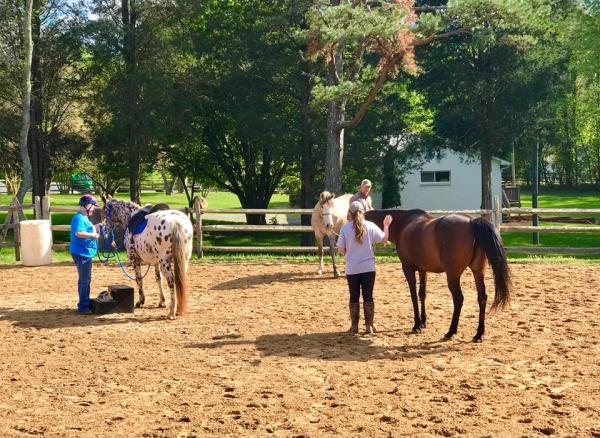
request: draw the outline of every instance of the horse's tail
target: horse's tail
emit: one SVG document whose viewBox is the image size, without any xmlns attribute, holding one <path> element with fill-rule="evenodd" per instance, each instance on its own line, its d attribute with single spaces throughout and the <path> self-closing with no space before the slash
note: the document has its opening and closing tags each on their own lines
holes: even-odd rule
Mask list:
<svg viewBox="0 0 600 438">
<path fill-rule="evenodd" d="M 174 218 L 172 225 L 172 246 L 174 270 L 174 282 L 177 299 L 177 307 L 176 311 L 178 315 L 182 315 L 185 313 L 187 304 L 187 291 L 188 287 L 187 282 L 187 269 L 188 265 L 187 248 L 187 236 L 184 229 L 184 224 L 177 219 L 179 218 Z"/>
<path fill-rule="evenodd" d="M 475 245 L 484 249 L 487 258 L 492 268 L 495 285 L 495 294 L 494 301 L 491 307 L 492 310 L 501 309 L 505 308 L 510 302 L 510 295 L 512 288 L 511 276 L 501 238 L 493 225 L 488 221 L 482 218 L 476 218 L 471 221 L 471 226 L 475 240 Z"/>
</svg>

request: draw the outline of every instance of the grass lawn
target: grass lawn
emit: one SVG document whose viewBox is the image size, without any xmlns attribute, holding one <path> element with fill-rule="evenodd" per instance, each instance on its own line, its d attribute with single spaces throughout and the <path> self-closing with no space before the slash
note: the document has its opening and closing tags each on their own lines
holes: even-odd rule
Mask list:
<svg viewBox="0 0 600 438">
<path fill-rule="evenodd" d="M 537 204 L 541 208 L 600 208 L 600 192 L 591 190 L 562 190 L 541 188 Z M 553 247 L 600 247 L 600 232 L 591 232 L 589 233 L 540 233 L 540 246 Z M 502 235 L 505 246 L 533 246 L 531 233 L 525 233 L 503 232 Z M 521 190 L 521 202 L 523 207 L 532 207 L 531 191 Z M 541 226 L 583 226 L 580 224 L 565 224 L 546 222 L 542 219 Z M 573 217 L 595 217 L 596 223 L 600 224 L 600 215 L 584 214 L 568 214 Z M 548 216 L 565 216 L 557 214 L 552 214 Z"/>
</svg>

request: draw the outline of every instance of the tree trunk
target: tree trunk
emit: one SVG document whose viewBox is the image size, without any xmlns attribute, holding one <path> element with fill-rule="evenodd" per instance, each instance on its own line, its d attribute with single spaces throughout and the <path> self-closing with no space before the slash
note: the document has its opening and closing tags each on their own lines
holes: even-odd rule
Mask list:
<svg viewBox="0 0 600 438">
<path fill-rule="evenodd" d="M 315 203 L 314 194 L 314 187 L 315 167 L 316 157 L 313 156 L 313 146 L 309 116 L 309 106 L 311 91 L 310 79 L 308 75 L 304 75 L 302 92 L 300 100 L 300 145 L 301 157 L 300 178 L 301 182 L 300 195 L 300 208 L 313 208 Z M 302 233 L 300 246 L 309 246 L 314 244 L 314 235 L 310 233 Z M 311 215 L 301 215 L 301 225 L 310 225 Z"/>
<path fill-rule="evenodd" d="M 17 197 L 20 203 L 23 203 L 26 192 L 32 187 L 32 169 L 27 147 L 27 142 L 30 123 L 31 74 L 32 52 L 33 52 L 31 27 L 32 17 L 32 0 L 26 0 L 26 4 L 24 20 L 24 28 L 25 60 L 23 74 L 23 88 L 22 121 L 19 150 L 22 166 L 22 177 L 20 186 L 17 193 Z"/>
<path fill-rule="evenodd" d="M 338 194 L 342 194 L 342 177 L 343 165 L 344 143 L 344 130 L 338 127 L 344 120 L 345 112 L 343 107 L 335 102 L 330 104 L 327 125 L 327 145 L 325 169 L 325 189 L 333 193 Z"/>
<path fill-rule="evenodd" d="M 40 38 L 41 38 L 41 23 L 40 16 L 43 0 L 33 0 L 32 31 L 32 36 L 33 48 L 31 70 L 32 87 L 31 98 L 29 139 L 29 150 L 31 159 L 33 183 L 32 190 L 32 200 L 38 195 L 41 199 L 46 193 L 46 180 L 49 164 L 49 159 L 45 142 L 45 138 L 43 128 L 43 99 Z"/>
<path fill-rule="evenodd" d="M 383 160 L 382 206 L 383 209 L 397 207 L 401 205 L 400 190 L 400 180 L 398 167 L 395 155 L 395 150 L 391 147 L 389 145 Z"/>
<path fill-rule="evenodd" d="M 345 101 L 334 101 L 329 104 L 329 111 L 327 125 L 327 145 L 325 169 L 325 190 L 341 195 L 342 189 L 343 156 L 344 152 L 344 137 L 345 131 L 342 126 L 345 121 Z M 343 76 L 343 58 L 339 48 L 332 60 L 332 67 L 330 68 L 328 81 L 330 85 L 337 84 Z M 330 2 L 334 5 L 340 5 L 338 0 Z"/>
<path fill-rule="evenodd" d="M 125 63 L 125 97 L 126 137 L 126 145 L 128 149 L 128 158 L 130 170 L 130 200 L 140 205 L 140 197 L 141 193 L 140 184 L 140 154 L 137 129 L 137 87 L 135 75 L 137 70 L 136 43 L 136 37 L 135 30 L 137 18 L 134 0 L 121 0 L 122 8 L 122 16 L 124 37 L 123 42 L 123 52 Z"/>
<path fill-rule="evenodd" d="M 481 167 L 482 195 L 481 208 L 491 210 L 493 206 L 492 197 L 492 155 L 488 148 L 484 147 L 481 150 Z M 490 215 L 485 215 L 485 217 L 489 219 Z"/>
</svg>

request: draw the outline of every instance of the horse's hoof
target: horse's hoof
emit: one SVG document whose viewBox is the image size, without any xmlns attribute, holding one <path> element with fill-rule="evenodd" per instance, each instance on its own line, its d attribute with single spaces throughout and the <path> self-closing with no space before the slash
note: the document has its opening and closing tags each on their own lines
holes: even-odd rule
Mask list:
<svg viewBox="0 0 600 438">
<path fill-rule="evenodd" d="M 140 302 L 138 301 L 135 305 L 136 308 L 140 308 L 144 306 L 144 302 Z"/>
<path fill-rule="evenodd" d="M 451 340 L 454 335 L 455 334 L 447 333 L 448 334 L 444 335 L 443 340 L 447 341 Z"/>
<path fill-rule="evenodd" d="M 322 275 L 323 272 L 322 269 L 319 269 L 315 272 L 319 275 Z"/>
<path fill-rule="evenodd" d="M 481 343 L 483 339 L 481 338 L 484 336 L 480 335 L 475 335 L 473 338 L 473 342 L 476 343 Z"/>
<path fill-rule="evenodd" d="M 166 306 L 165 302 L 159 302 L 158 307 L 161 308 L 165 308 Z"/>
<path fill-rule="evenodd" d="M 336 279 L 340 277 L 340 273 L 336 271 L 335 273 L 334 271 L 334 278 Z"/>
<path fill-rule="evenodd" d="M 171 314 L 169 314 L 168 317 L 169 320 L 174 320 L 176 319 L 175 315 Z"/>
<path fill-rule="evenodd" d="M 412 332 L 412 334 L 420 334 L 421 332 L 421 328 L 419 327 L 413 327 Z"/>
<path fill-rule="evenodd" d="M 421 326 L 419 327 L 423 329 L 427 327 L 426 323 L 422 323 L 419 325 Z"/>
</svg>

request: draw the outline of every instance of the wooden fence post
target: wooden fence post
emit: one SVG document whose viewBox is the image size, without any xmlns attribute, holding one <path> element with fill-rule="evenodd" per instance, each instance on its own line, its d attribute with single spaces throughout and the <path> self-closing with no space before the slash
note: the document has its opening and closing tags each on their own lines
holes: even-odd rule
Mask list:
<svg viewBox="0 0 600 438">
<path fill-rule="evenodd" d="M 194 198 L 194 211 L 196 219 L 196 253 L 199 258 L 203 258 L 203 245 L 202 222 L 201 201 L 199 197 Z"/>
<path fill-rule="evenodd" d="M 42 206 L 41 204 L 42 212 L 42 219 L 50 220 L 50 199 L 47 195 L 42 198 Z"/>
<path fill-rule="evenodd" d="M 501 210 L 499 198 L 498 196 L 494 196 L 493 214 L 494 224 L 498 232 L 500 231 L 501 215 Z"/>
<path fill-rule="evenodd" d="M 34 219 L 38 220 L 43 218 L 42 217 L 41 206 L 40 198 L 39 196 L 35 196 L 34 199 Z"/>
<path fill-rule="evenodd" d="M 15 244 L 15 260 L 20 262 L 20 214 L 21 206 L 17 198 L 15 196 L 11 202 L 10 209 L 10 213 L 12 216 L 12 222 L 14 226 L 13 231 L 14 240 Z"/>
</svg>

